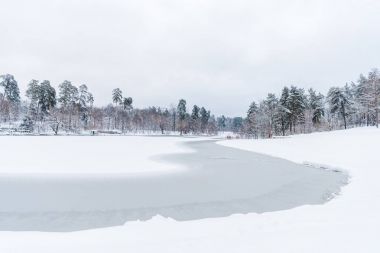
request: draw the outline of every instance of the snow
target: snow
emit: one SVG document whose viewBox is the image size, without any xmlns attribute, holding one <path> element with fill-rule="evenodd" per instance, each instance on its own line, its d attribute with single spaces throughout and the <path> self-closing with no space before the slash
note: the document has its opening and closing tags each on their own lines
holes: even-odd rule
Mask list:
<svg viewBox="0 0 380 253">
<path fill-rule="evenodd" d="M 1 159 L 0 174 L 26 175 L 46 174 L 44 175 L 65 174 L 120 174 L 141 175 L 147 173 L 165 173 L 178 171 L 184 169 L 177 165 L 160 163 L 149 158 L 165 154 L 191 152 L 191 151 L 178 143 L 191 140 L 187 139 L 172 137 L 155 137 L 129 136 L 0 136 L 0 149 Z"/>
<path fill-rule="evenodd" d="M 304 206 L 288 210 L 261 214 L 236 214 L 228 217 L 179 222 L 161 217 L 157 217 L 145 222 L 128 222 L 124 226 L 68 233 L 12 232 L 0 232 L 0 252 L 66 252 L 216 252 L 379 252 L 378 235 L 380 223 L 380 180 L 378 148 L 380 141 L 380 130 L 371 128 L 350 129 L 352 130 L 320 133 L 268 140 L 231 140 L 219 142 L 223 145 L 263 153 L 301 163 L 306 162 L 322 164 L 347 170 L 352 177 L 350 184 L 344 187 L 342 193 L 333 200 L 323 205 Z"/>
<path fill-rule="evenodd" d="M 156 160 L 183 165 L 189 169 L 180 173 L 160 174 L 144 173 L 144 177 L 133 177 L 120 174 L 80 174 L 55 174 L 47 176 L 39 174 L 18 176 L 1 175 L 0 180 L 0 230 L 15 231 L 32 231 L 67 232 L 122 225 L 127 221 L 148 220 L 156 215 L 160 215 L 181 221 L 217 217 L 224 217 L 238 213 L 264 212 L 284 210 L 307 204 L 323 204 L 334 196 L 347 181 L 346 174 L 301 165 L 281 159 L 237 149 L 231 148 L 216 144 L 216 140 L 202 140 L 182 143 L 195 151 L 190 153 L 173 154 L 156 157 Z M 133 142 L 134 138 L 126 140 Z M 73 162 L 66 165 L 72 166 Z"/>
</svg>

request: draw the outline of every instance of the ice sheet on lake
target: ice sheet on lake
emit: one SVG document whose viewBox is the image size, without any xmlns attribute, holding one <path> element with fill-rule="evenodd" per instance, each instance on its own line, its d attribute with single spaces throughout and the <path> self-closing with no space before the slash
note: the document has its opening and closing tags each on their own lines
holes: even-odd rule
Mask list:
<svg viewBox="0 0 380 253">
<path fill-rule="evenodd" d="M 127 177 L 111 175 L 82 177 L 40 177 L 0 178 L 0 230 L 71 231 L 119 225 L 132 220 L 146 220 L 156 215 L 160 215 L 178 220 L 189 220 L 213 217 L 224 217 L 235 213 L 266 212 L 287 209 L 306 204 L 322 204 L 339 191 L 341 186 L 346 183 L 348 177 L 344 173 L 312 168 L 290 162 L 285 160 L 218 145 L 213 141 L 194 141 L 183 143 L 196 151 L 192 153 L 177 154 L 155 157 L 156 160 L 187 165 L 188 170 L 180 173 L 166 174 L 138 177 Z"/>
</svg>

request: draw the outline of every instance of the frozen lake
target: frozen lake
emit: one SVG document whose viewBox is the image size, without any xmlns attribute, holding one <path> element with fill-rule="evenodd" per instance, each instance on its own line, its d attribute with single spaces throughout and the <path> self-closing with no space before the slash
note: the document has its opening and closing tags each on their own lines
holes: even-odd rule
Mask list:
<svg viewBox="0 0 380 253">
<path fill-rule="evenodd" d="M 182 221 L 214 217 L 222 217 L 237 213 L 255 212 L 260 213 L 287 209 L 308 204 L 321 204 L 327 201 L 340 191 L 340 187 L 347 182 L 347 177 L 344 173 L 313 168 L 300 165 L 281 159 L 218 145 L 215 140 L 179 142 L 185 150 L 191 148 L 194 152 L 154 156 L 153 160 L 169 167 L 186 167 L 173 173 L 146 173 L 142 176 L 133 176 L 121 173 L 73 174 L 55 174 L 47 175 L 41 174 L 16 176 L 3 174 L 0 178 L 0 230 L 21 231 L 27 230 L 46 231 L 72 231 L 121 225 L 128 221 L 149 219 L 156 215 L 160 215 Z"/>
</svg>

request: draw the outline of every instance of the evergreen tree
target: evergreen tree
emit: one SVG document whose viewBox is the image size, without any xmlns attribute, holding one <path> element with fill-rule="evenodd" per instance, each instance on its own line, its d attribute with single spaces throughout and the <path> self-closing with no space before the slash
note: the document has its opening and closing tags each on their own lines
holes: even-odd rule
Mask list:
<svg viewBox="0 0 380 253">
<path fill-rule="evenodd" d="M 269 93 L 266 100 L 264 101 L 263 106 L 264 112 L 266 113 L 268 121 L 268 126 L 267 124 L 268 132 L 268 137 L 271 138 L 272 138 L 276 120 L 275 120 L 277 109 L 278 104 L 278 100 L 275 95 L 276 94 L 270 93 Z"/>
<path fill-rule="evenodd" d="M 33 116 L 35 121 L 36 120 L 37 120 L 39 116 L 40 97 L 40 93 L 39 88 L 40 90 L 39 81 L 33 79 L 29 82 L 28 87 L 26 91 L 26 97 L 30 99 L 29 111 L 29 115 Z"/>
<path fill-rule="evenodd" d="M 379 109 L 380 103 L 379 105 L 380 97 L 380 77 L 378 69 L 373 69 L 368 75 L 368 91 L 370 100 L 370 104 L 373 109 L 374 112 L 375 124 L 378 129 L 379 121 Z"/>
<path fill-rule="evenodd" d="M 40 107 L 42 112 L 48 114 L 51 108 L 55 107 L 57 102 L 56 97 L 56 92 L 54 88 L 54 87 L 51 86 L 49 81 L 45 80 L 40 84 L 39 93 L 39 101 Z"/>
<path fill-rule="evenodd" d="M 59 95 L 58 102 L 60 102 L 63 108 L 67 109 L 73 106 L 78 100 L 78 89 L 69 81 L 65 80 L 64 82 L 59 85 Z"/>
<path fill-rule="evenodd" d="M 64 82 L 59 85 L 59 96 L 58 101 L 61 105 L 64 112 L 64 113 L 68 114 L 68 121 L 66 125 L 67 125 L 69 130 L 72 130 L 72 116 L 77 108 L 77 105 L 79 97 L 79 93 L 78 88 L 73 85 L 70 81 L 65 80 Z"/>
<path fill-rule="evenodd" d="M 286 130 L 289 128 L 290 124 L 291 112 L 289 108 L 289 89 L 288 87 L 284 87 L 282 91 L 281 96 L 279 100 L 277 112 L 275 118 L 276 121 L 278 125 L 279 125 L 283 136 L 285 136 Z"/>
<path fill-rule="evenodd" d="M 28 88 L 26 92 L 26 96 L 31 100 L 31 109 L 36 111 L 39 120 L 43 119 L 44 115 L 48 115 L 51 108 L 55 107 L 57 103 L 56 94 L 55 88 L 51 86 L 48 80 L 43 81 L 40 85 L 37 80 L 33 80 L 28 84 Z"/>
<path fill-rule="evenodd" d="M 254 136 L 252 137 L 258 138 L 258 117 L 259 109 L 256 103 L 253 101 L 250 105 L 247 113 L 246 122 L 246 131 L 249 136 Z"/>
<path fill-rule="evenodd" d="M 184 122 L 186 118 L 186 100 L 182 99 L 180 99 L 177 107 L 177 111 L 180 127 L 179 125 L 180 131 L 181 136 L 183 134 L 184 126 Z"/>
<path fill-rule="evenodd" d="M 14 78 L 14 76 L 9 74 L 5 74 L 5 75 L 0 76 L 0 87 L 1 85 L 4 89 L 4 98 L 12 104 L 18 104 L 20 101 L 20 93 L 19 88 L 17 82 Z"/>
<path fill-rule="evenodd" d="M 196 105 L 194 105 L 192 111 L 191 115 L 190 128 L 193 133 L 197 133 L 199 129 L 199 124 L 200 112 L 200 108 Z"/>
<path fill-rule="evenodd" d="M 330 107 L 331 114 L 332 113 L 338 113 L 343 119 L 344 123 L 344 127 L 346 130 L 347 126 L 347 122 L 348 110 L 349 107 L 352 103 L 349 99 L 345 92 L 344 92 L 342 88 L 335 87 L 331 87 L 329 91 L 327 97 Z"/>
<path fill-rule="evenodd" d="M 207 111 L 203 106 L 200 110 L 201 129 L 201 132 L 204 133 L 208 125 L 208 124 L 210 117 L 210 111 Z"/>
<path fill-rule="evenodd" d="M 295 131 L 295 126 L 296 128 L 297 123 L 302 123 L 304 118 L 304 110 L 306 105 L 305 102 L 304 90 L 303 89 L 299 89 L 295 86 L 291 86 L 289 93 L 288 102 L 288 107 L 290 115 L 290 131 Z"/>
<path fill-rule="evenodd" d="M 123 99 L 123 109 L 126 110 L 131 110 L 133 108 L 132 105 L 133 101 L 132 97 L 127 97 Z"/>
<path fill-rule="evenodd" d="M 217 126 L 219 130 L 224 131 L 224 130 L 226 127 L 226 117 L 223 115 L 217 118 Z"/>
<path fill-rule="evenodd" d="M 30 99 L 32 103 L 37 103 L 39 99 L 39 81 L 33 79 L 29 82 L 28 87 L 26 92 L 26 96 Z"/>
<path fill-rule="evenodd" d="M 92 94 L 88 91 L 88 87 L 84 84 L 80 86 L 79 87 L 79 100 L 78 98 L 79 104 L 80 118 L 83 123 L 85 128 L 88 126 L 88 122 L 90 115 L 89 116 L 90 111 L 89 107 L 91 107 L 93 103 L 94 99 Z"/>
<path fill-rule="evenodd" d="M 358 110 L 363 116 L 363 118 L 368 127 L 369 123 L 370 125 L 371 116 L 373 113 L 371 106 L 371 98 L 369 92 L 368 86 L 369 81 L 362 73 L 359 77 L 358 82 L 355 88 L 355 100 L 358 104 Z"/>
<path fill-rule="evenodd" d="M 317 94 L 313 89 L 309 89 L 309 107 L 312 111 L 312 121 L 314 125 L 316 125 L 320 124 L 322 119 L 324 116 L 324 107 L 323 102 L 324 96 L 320 93 Z"/>
<path fill-rule="evenodd" d="M 122 104 L 122 98 L 123 100 L 122 91 L 118 88 L 117 88 L 112 91 L 112 100 L 115 105 L 119 105 Z"/>
<path fill-rule="evenodd" d="M 7 74 L 5 75 L 0 76 L 0 85 L 3 89 L 3 94 L 1 91 L 0 94 L 0 112 L 3 116 L 3 120 L 7 120 L 11 121 L 12 117 L 16 120 L 19 114 L 20 106 L 20 94 L 17 82 L 14 78 L 14 76 L 9 74 Z"/>
<path fill-rule="evenodd" d="M 238 133 L 240 133 L 242 131 L 243 123 L 243 118 L 241 117 L 234 117 L 232 120 L 232 128 L 233 132 Z"/>
</svg>

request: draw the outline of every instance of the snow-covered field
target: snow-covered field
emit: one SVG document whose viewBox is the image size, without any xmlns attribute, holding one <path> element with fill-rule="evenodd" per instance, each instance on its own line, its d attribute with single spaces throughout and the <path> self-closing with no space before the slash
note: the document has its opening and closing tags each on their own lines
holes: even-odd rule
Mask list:
<svg viewBox="0 0 380 253">
<path fill-rule="evenodd" d="M 347 170 L 352 177 L 350 184 L 343 188 L 341 195 L 324 205 L 304 206 L 289 210 L 260 214 L 234 215 L 227 217 L 180 222 L 160 217 L 144 222 L 128 222 L 124 226 L 68 233 L 12 232 L 0 232 L 0 252 L 129 252 L 325 252 L 379 252 L 378 235 L 380 224 L 380 185 L 378 181 L 380 177 L 378 147 L 380 140 L 380 130 L 372 128 L 362 128 L 343 131 L 294 136 L 289 138 L 266 140 L 232 140 L 219 142 L 223 145 L 267 154 L 299 162 L 307 162 L 326 165 Z M 18 154 L 17 158 L 25 152 L 31 152 L 29 159 L 36 160 L 32 150 L 21 151 L 15 147 Z M 130 158 L 137 162 L 141 158 Z M 22 173 L 22 166 L 17 166 Z M 145 165 L 152 162 L 144 161 Z M 140 168 L 150 168 L 148 165 Z"/>
</svg>

